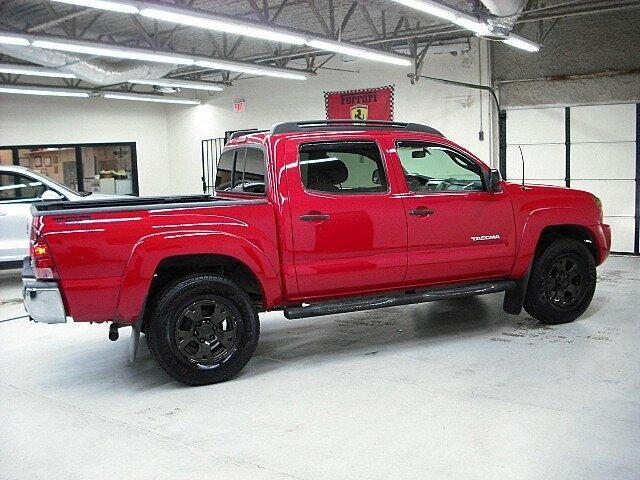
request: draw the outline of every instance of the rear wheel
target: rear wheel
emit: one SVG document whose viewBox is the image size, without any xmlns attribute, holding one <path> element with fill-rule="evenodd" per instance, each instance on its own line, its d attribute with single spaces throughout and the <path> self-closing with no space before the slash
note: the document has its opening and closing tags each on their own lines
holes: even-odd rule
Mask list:
<svg viewBox="0 0 640 480">
<path fill-rule="evenodd" d="M 570 322 L 581 316 L 590 304 L 595 290 L 596 280 L 596 268 L 594 258 L 584 244 L 572 239 L 560 239 L 552 243 L 534 259 L 528 286 L 524 302 L 524 309 L 533 317 L 544 323 L 557 324 Z"/>
<path fill-rule="evenodd" d="M 246 364 L 254 353 L 259 335 L 259 323 L 258 316 L 248 296 L 238 285 L 226 278 L 214 275 L 195 275 L 180 280 L 169 286 L 159 297 L 152 320 L 148 328 L 148 342 L 151 352 L 164 370 L 175 379 L 181 382 L 194 385 L 201 385 L 222 382 L 235 376 Z"/>
</svg>

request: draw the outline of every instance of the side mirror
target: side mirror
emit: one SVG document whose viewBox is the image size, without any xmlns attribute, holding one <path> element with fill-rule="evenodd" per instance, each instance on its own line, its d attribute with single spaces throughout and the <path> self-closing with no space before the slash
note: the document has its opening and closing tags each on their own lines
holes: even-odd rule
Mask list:
<svg viewBox="0 0 640 480">
<path fill-rule="evenodd" d="M 40 197 L 41 200 L 46 201 L 57 201 L 62 200 L 65 198 L 63 196 L 56 192 L 52 190 L 45 190 Z"/>
<path fill-rule="evenodd" d="M 491 169 L 488 176 L 488 190 L 492 192 L 502 192 L 502 179 L 500 171 L 496 169 Z"/>
</svg>

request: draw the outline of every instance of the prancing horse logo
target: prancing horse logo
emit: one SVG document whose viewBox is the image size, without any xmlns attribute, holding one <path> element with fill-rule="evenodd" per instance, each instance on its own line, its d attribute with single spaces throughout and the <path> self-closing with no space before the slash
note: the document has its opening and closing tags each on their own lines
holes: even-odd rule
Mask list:
<svg viewBox="0 0 640 480">
<path fill-rule="evenodd" d="M 368 118 L 368 106 L 366 105 L 355 105 L 350 108 L 350 115 L 352 120 L 367 120 Z"/>
</svg>

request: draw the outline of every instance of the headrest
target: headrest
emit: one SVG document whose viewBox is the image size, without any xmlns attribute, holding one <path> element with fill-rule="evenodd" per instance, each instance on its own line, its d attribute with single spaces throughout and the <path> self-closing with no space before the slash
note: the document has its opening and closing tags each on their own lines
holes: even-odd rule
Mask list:
<svg viewBox="0 0 640 480">
<path fill-rule="evenodd" d="M 348 169 L 346 165 L 343 161 L 333 158 L 335 159 L 326 159 L 326 161 L 316 161 L 308 164 L 308 174 L 309 178 L 313 178 L 317 181 L 325 182 L 332 185 L 338 185 L 344 182 L 348 179 Z"/>
</svg>

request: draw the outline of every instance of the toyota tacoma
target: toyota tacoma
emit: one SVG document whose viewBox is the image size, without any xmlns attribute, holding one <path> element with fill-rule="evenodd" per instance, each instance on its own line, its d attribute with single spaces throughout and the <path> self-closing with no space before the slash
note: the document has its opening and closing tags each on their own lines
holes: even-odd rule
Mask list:
<svg viewBox="0 0 640 480">
<path fill-rule="evenodd" d="M 504 291 L 503 309 L 517 315 L 522 309 L 541 322 L 555 324 L 572 321 L 586 312 L 596 287 L 596 267 L 608 257 L 611 241 L 610 227 L 604 223 L 600 200 L 590 193 L 564 188 L 509 183 L 472 154 L 427 125 L 371 121 L 309 121 L 278 124 L 269 131 L 238 135 L 227 143 L 217 164 L 215 195 L 136 198 L 91 202 L 42 202 L 33 205 L 30 258 L 25 259 L 23 276 L 25 307 L 35 322 L 111 322 L 109 338 L 117 338 L 118 328 L 132 326 L 130 357 L 134 359 L 140 332 L 146 333 L 149 349 L 162 368 L 179 382 L 200 385 L 228 380 L 242 370 L 255 351 L 259 333 L 259 312 L 280 309 L 291 319 L 381 308 Z"/>
</svg>

